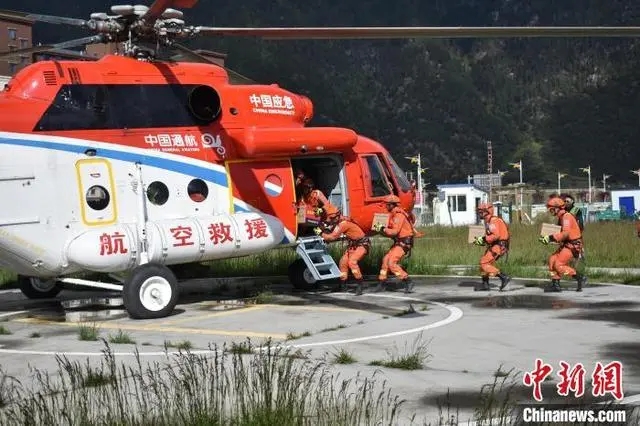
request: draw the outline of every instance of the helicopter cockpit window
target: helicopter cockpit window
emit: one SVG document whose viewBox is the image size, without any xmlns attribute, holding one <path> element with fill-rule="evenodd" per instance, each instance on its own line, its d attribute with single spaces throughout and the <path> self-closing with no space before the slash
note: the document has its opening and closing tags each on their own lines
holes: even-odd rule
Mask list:
<svg viewBox="0 0 640 426">
<path fill-rule="evenodd" d="M 169 191 L 167 186 L 163 183 L 159 181 L 153 181 L 148 187 L 146 192 L 148 200 L 153 204 L 158 206 L 162 205 L 166 203 L 169 197 Z"/>
<path fill-rule="evenodd" d="M 106 129 L 113 128 L 114 124 L 109 113 L 107 93 L 104 86 L 98 85 L 79 85 L 75 84 L 62 86 L 53 101 L 37 125 L 35 130 L 49 131 L 54 130 L 73 130 Z"/>
<path fill-rule="evenodd" d="M 208 193 L 208 186 L 203 180 L 199 179 L 194 179 L 189 182 L 187 189 L 188 194 L 191 199 L 196 202 L 201 202 L 207 199 Z"/>
<path fill-rule="evenodd" d="M 110 197 L 109 193 L 106 188 L 98 185 L 90 187 L 85 194 L 87 205 L 94 210 L 98 211 L 103 210 L 108 206 L 110 201 Z"/>
<path fill-rule="evenodd" d="M 162 84 L 74 84 L 61 86 L 54 100 L 36 126 L 35 131 L 67 130 L 161 128 L 180 127 L 196 127 L 204 125 L 203 121 L 198 119 L 189 108 L 189 96 L 198 85 Z"/>
<path fill-rule="evenodd" d="M 390 165 L 391 165 L 391 169 L 399 185 L 403 192 L 407 192 L 411 189 L 411 185 L 406 176 L 403 170 L 400 168 L 391 155 L 386 155 L 387 159 Z"/>
<path fill-rule="evenodd" d="M 382 197 L 391 194 L 392 190 L 391 185 L 385 177 L 382 164 L 376 155 L 368 155 L 363 158 L 365 158 L 369 171 L 371 182 L 371 197 Z"/>
</svg>

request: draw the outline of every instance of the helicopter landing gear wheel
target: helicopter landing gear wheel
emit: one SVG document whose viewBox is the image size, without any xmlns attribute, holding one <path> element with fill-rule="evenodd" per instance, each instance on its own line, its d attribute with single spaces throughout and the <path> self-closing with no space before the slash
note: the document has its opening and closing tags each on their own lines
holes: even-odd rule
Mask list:
<svg viewBox="0 0 640 426">
<path fill-rule="evenodd" d="M 44 299 L 56 297 L 62 289 L 62 285 L 55 279 L 49 279 L 47 280 L 35 277 L 18 276 L 18 284 L 21 291 L 28 299 Z"/>
<path fill-rule="evenodd" d="M 135 319 L 152 319 L 166 317 L 174 310 L 178 300 L 178 283 L 176 278 L 172 271 L 167 267 L 163 265 L 148 263 L 136 267 L 124 283 L 123 292 L 123 300 L 125 308 L 131 317 Z"/>
<path fill-rule="evenodd" d="M 303 259 L 298 259 L 288 266 L 288 277 L 290 282 L 294 288 L 301 290 L 308 290 L 317 287 L 317 282 L 308 268 L 306 264 Z"/>
</svg>

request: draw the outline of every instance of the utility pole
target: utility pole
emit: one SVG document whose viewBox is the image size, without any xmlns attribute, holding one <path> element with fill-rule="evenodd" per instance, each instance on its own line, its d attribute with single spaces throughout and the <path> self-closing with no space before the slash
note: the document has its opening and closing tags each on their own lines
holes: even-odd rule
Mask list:
<svg viewBox="0 0 640 426">
<path fill-rule="evenodd" d="M 565 177 L 567 175 L 559 172 L 557 174 L 557 178 L 558 182 L 557 189 L 558 196 L 560 196 L 561 192 L 561 178 Z"/>
<path fill-rule="evenodd" d="M 603 174 L 603 192 L 606 192 L 606 180 L 610 177 L 612 176 L 610 175 Z"/>
<path fill-rule="evenodd" d="M 592 201 L 591 196 L 591 183 L 592 185 L 591 178 L 591 170 L 590 165 L 584 168 L 580 168 L 580 170 L 588 174 L 588 179 L 589 183 L 588 188 L 589 193 L 588 194 L 588 202 L 590 205 Z"/>
<path fill-rule="evenodd" d="M 422 221 L 424 210 L 424 200 L 423 183 L 422 174 L 426 169 L 421 168 L 421 154 L 418 152 L 417 156 L 409 157 L 404 157 L 410 160 L 412 164 L 417 164 L 416 178 L 417 180 L 417 191 L 419 195 L 419 200 L 420 220 Z"/>
<path fill-rule="evenodd" d="M 632 173 L 638 176 L 638 185 L 640 188 L 640 169 L 636 169 L 638 170 L 631 170 L 631 174 Z"/>
<path fill-rule="evenodd" d="M 490 204 L 493 200 L 492 189 L 492 143 L 491 141 L 487 141 L 487 147 L 488 163 L 489 185 L 489 200 Z"/>
<path fill-rule="evenodd" d="M 521 211 L 523 207 L 523 175 L 522 160 L 518 161 L 520 162 L 514 163 L 510 163 L 511 166 L 519 169 L 519 177 L 520 197 L 520 202 L 519 204 Z"/>
</svg>

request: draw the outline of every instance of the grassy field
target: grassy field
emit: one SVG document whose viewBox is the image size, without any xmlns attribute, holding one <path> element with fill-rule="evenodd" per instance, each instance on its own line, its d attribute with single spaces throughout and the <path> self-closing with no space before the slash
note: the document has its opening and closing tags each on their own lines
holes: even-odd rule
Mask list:
<svg viewBox="0 0 640 426">
<path fill-rule="evenodd" d="M 633 224 L 629 222 L 598 222 L 588 224 L 584 232 L 586 256 L 580 268 L 584 268 L 591 279 L 628 283 L 640 282 L 640 277 L 629 274 L 615 275 L 589 271 L 589 267 L 633 268 L 640 267 L 638 256 L 640 241 L 636 236 Z M 417 240 L 411 256 L 403 262 L 410 274 L 421 275 L 435 275 L 450 274 L 449 265 L 472 265 L 464 274 L 473 275 L 478 274 L 478 262 L 485 249 L 467 243 L 467 227 L 445 227 L 438 226 L 421 229 L 427 235 Z M 186 265 L 177 269 L 181 277 L 224 277 L 260 275 L 286 275 L 288 265 L 298 257 L 293 247 L 271 251 L 258 255 L 199 264 Z M 556 249 L 554 245 L 545 246 L 537 241 L 541 221 L 534 225 L 512 224 L 510 228 L 512 236 L 509 257 L 499 260 L 499 266 L 507 273 L 517 277 L 530 278 L 547 278 L 548 274 L 541 267 L 546 267 L 548 256 Z M 376 238 L 373 250 L 360 264 L 365 274 L 377 274 L 381 258 L 390 245 L 390 239 Z M 0 270 L 0 286 L 15 282 L 15 274 Z M 330 245 L 333 257 L 338 260 L 346 246 L 342 242 Z"/>
</svg>

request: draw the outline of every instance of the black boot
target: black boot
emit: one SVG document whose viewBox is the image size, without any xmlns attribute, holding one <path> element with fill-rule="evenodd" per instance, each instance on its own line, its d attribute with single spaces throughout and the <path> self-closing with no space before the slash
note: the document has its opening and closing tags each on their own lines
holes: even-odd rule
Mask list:
<svg viewBox="0 0 640 426">
<path fill-rule="evenodd" d="M 379 281 L 377 285 L 377 286 L 372 289 L 372 292 L 380 292 L 385 291 L 385 290 L 387 286 L 387 282 L 386 280 L 384 281 Z"/>
<path fill-rule="evenodd" d="M 334 285 L 331 291 L 334 292 L 342 292 L 346 291 L 347 287 L 347 281 L 345 280 L 340 280 L 338 284 Z"/>
<path fill-rule="evenodd" d="M 404 285 L 404 293 L 406 294 L 411 293 L 413 292 L 414 284 L 410 278 L 408 276 L 406 279 L 402 280 Z"/>
<path fill-rule="evenodd" d="M 546 288 L 545 286 L 544 292 L 561 292 L 562 290 L 560 284 L 560 280 L 558 279 L 552 279 L 551 283 Z"/>
<path fill-rule="evenodd" d="M 498 276 L 501 281 L 500 291 L 504 291 L 507 287 L 510 281 L 511 281 L 511 277 L 501 272 L 498 275 Z"/>
<path fill-rule="evenodd" d="M 475 291 L 490 291 L 489 278 L 488 276 L 483 276 L 482 279 L 482 283 L 474 288 Z"/>
<path fill-rule="evenodd" d="M 355 280 L 355 295 L 357 295 L 358 296 L 363 294 L 363 281 L 362 279 L 359 279 Z"/>
<path fill-rule="evenodd" d="M 581 274 L 577 274 L 576 273 L 575 278 L 577 281 L 577 292 L 581 292 L 583 288 L 584 285 L 586 285 L 587 279 L 587 277 Z"/>
</svg>

